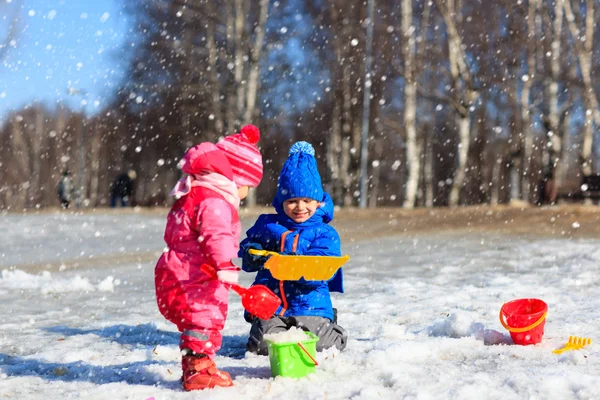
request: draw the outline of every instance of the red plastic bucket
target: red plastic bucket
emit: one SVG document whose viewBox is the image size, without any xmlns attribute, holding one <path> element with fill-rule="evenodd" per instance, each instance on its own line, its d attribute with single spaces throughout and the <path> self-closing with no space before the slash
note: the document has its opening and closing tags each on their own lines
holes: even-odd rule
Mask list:
<svg viewBox="0 0 600 400">
<path fill-rule="evenodd" d="M 527 345 L 540 343 L 542 339 L 548 309 L 548 305 L 543 300 L 532 298 L 514 300 L 506 303 L 501 307 L 500 314 L 500 323 L 509 331 L 514 343 L 520 345 Z"/>
</svg>

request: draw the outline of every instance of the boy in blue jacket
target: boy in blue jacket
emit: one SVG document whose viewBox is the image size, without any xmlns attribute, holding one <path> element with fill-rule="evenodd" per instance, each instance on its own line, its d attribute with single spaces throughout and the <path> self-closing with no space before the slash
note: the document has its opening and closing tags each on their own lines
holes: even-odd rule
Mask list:
<svg viewBox="0 0 600 400">
<path fill-rule="evenodd" d="M 343 350 L 346 346 L 347 332 L 337 324 L 337 319 L 331 302 L 330 291 L 343 292 L 343 275 L 341 267 L 329 281 L 309 281 L 302 279 L 295 281 L 279 281 L 272 276 L 269 270 L 263 268 L 267 257 L 249 254 L 250 249 L 267 250 L 289 255 L 341 256 L 340 239 L 336 230 L 327 224 L 333 219 L 334 207 L 331 197 L 323 191 L 322 183 L 317 167 L 314 148 L 308 142 L 297 142 L 291 148 L 288 157 L 279 176 L 277 194 L 272 202 L 277 214 L 264 214 L 259 216 L 256 222 L 247 232 L 247 237 L 241 242 L 239 254 L 243 261 L 242 269 L 247 272 L 258 272 L 253 285 L 260 284 L 268 287 L 281 298 L 282 304 L 273 317 L 265 321 L 245 313 L 245 319 L 252 324 L 246 347 L 248 351 L 265 356 L 269 351 L 262 336 L 288 330 L 294 326 L 319 336 L 317 351 L 333 347 Z"/>
</svg>

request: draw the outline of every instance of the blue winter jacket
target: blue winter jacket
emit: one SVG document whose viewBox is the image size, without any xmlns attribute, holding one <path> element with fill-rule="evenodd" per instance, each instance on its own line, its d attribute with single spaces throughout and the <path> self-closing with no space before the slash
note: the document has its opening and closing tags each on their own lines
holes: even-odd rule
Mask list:
<svg viewBox="0 0 600 400">
<path fill-rule="evenodd" d="M 278 214 L 264 214 L 259 216 L 256 222 L 247 232 L 247 237 L 242 241 L 239 256 L 243 258 L 244 246 L 249 243 L 258 243 L 266 250 L 282 253 L 289 253 L 293 251 L 294 242 L 298 236 L 295 254 L 303 255 L 341 256 L 340 239 L 336 230 L 327 224 L 333 219 L 334 211 L 333 202 L 329 195 L 325 192 L 321 205 L 310 219 L 302 223 L 295 223 L 284 212 L 282 206 L 275 200 L 273 204 Z M 308 281 L 303 279 L 296 281 L 280 281 L 274 278 L 268 269 L 263 269 L 263 266 L 252 265 L 244 260 L 241 268 L 248 273 L 258 271 L 253 285 L 260 284 L 267 286 L 282 299 L 282 304 L 275 315 L 287 317 L 294 316 L 320 316 L 333 320 L 333 310 L 329 291 L 335 291 L 343 293 L 343 272 L 341 267 L 329 281 Z M 291 230 L 285 237 L 282 250 L 281 243 L 282 235 Z M 246 312 L 245 319 L 250 320 Z"/>
</svg>

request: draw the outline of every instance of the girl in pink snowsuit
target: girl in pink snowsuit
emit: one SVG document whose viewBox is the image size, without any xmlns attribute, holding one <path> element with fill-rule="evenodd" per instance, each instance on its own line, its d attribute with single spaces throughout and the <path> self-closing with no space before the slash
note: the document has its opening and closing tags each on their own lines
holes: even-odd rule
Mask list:
<svg viewBox="0 0 600 400">
<path fill-rule="evenodd" d="M 256 127 L 248 125 L 242 128 L 241 133 L 228 136 L 216 144 L 202 143 L 188 150 L 180 163 L 183 172 L 187 175 L 179 181 L 171 193 L 178 198 L 168 215 L 164 238 L 169 248 L 159 259 L 155 269 L 155 284 L 158 307 L 161 313 L 178 327 L 181 334 L 180 348 L 182 352 L 183 386 L 185 390 L 195 390 L 218 386 L 231 386 L 232 382 L 228 373 L 218 370 L 212 361 L 222 342 L 221 332 L 224 327 L 228 306 L 228 287 L 221 282 L 237 283 L 239 268 L 232 263 L 238 252 L 241 226 L 238 213 L 239 201 L 246 197 L 249 187 L 256 187 L 262 178 L 262 157 L 255 145 L 261 135 Z M 219 281 L 200 271 L 201 264 L 208 264 L 216 269 Z"/>
</svg>

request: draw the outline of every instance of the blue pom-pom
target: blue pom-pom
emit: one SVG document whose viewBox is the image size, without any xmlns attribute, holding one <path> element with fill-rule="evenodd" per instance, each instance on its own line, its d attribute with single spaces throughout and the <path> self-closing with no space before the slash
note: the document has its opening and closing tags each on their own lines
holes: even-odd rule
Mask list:
<svg viewBox="0 0 600 400">
<path fill-rule="evenodd" d="M 295 153 L 304 153 L 313 156 L 315 155 L 315 151 L 313 147 L 310 143 L 303 141 L 299 141 L 301 142 L 297 142 L 290 148 L 289 155 L 291 155 Z"/>
</svg>

